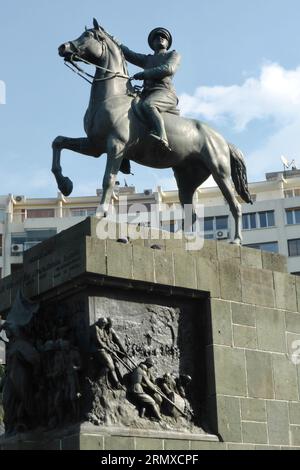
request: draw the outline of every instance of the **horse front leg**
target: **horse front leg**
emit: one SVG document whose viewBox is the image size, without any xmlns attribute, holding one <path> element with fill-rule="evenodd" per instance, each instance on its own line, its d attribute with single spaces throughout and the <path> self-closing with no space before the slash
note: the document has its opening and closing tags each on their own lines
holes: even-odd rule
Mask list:
<svg viewBox="0 0 300 470">
<path fill-rule="evenodd" d="M 116 178 L 122 162 L 124 151 L 124 144 L 123 142 L 113 139 L 108 143 L 107 156 L 107 161 L 102 187 L 103 189 L 102 196 L 100 201 L 100 205 L 97 211 L 97 216 L 99 217 L 103 216 L 106 217 L 109 209 L 116 180 Z"/>
<path fill-rule="evenodd" d="M 100 156 L 102 152 L 93 145 L 88 138 L 71 138 L 62 136 L 58 136 L 54 140 L 52 144 L 53 154 L 52 167 L 52 171 L 56 179 L 58 187 L 64 196 L 69 196 L 73 189 L 73 184 L 69 177 L 63 176 L 60 161 L 61 163 L 61 150 L 66 149 L 71 150 L 78 153 L 90 156 L 96 157 Z"/>
</svg>

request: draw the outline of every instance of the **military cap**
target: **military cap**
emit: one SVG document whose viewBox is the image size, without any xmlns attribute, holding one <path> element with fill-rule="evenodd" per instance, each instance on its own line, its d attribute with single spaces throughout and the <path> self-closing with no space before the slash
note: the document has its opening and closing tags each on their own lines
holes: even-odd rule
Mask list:
<svg viewBox="0 0 300 470">
<path fill-rule="evenodd" d="M 158 28 L 153 29 L 150 33 L 148 37 L 148 43 L 151 49 L 153 49 L 152 44 L 154 37 L 158 35 L 162 35 L 164 37 L 168 40 L 168 45 L 167 49 L 169 49 L 171 47 L 173 39 L 171 33 L 166 29 L 162 27 L 158 27 Z"/>
</svg>

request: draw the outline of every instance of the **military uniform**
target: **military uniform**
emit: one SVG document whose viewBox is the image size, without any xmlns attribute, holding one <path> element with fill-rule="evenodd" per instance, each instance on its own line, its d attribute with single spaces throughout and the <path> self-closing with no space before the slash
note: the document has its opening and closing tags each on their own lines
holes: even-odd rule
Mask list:
<svg viewBox="0 0 300 470">
<path fill-rule="evenodd" d="M 134 52 L 122 44 L 120 46 L 126 59 L 131 63 L 144 69 L 145 71 L 135 74 L 133 78 L 137 79 L 144 80 L 143 90 L 141 96 L 142 101 L 141 106 L 145 116 L 154 133 L 153 137 L 157 137 L 168 147 L 168 143 L 163 120 L 159 113 L 175 110 L 178 103 L 178 99 L 174 87 L 172 83 L 172 79 L 176 72 L 180 63 L 180 55 L 174 50 L 169 52 L 164 49 L 160 51 L 156 51 L 154 55 L 147 55 Z M 172 43 L 172 36 L 165 28 L 155 28 L 149 35 L 148 41 L 151 49 L 153 41 L 156 36 L 164 36 L 168 41 L 168 50 Z"/>
</svg>

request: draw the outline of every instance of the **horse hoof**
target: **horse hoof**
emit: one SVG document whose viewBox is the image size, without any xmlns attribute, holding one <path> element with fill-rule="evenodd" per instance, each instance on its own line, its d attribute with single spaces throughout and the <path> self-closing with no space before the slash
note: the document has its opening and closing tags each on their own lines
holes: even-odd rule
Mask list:
<svg viewBox="0 0 300 470">
<path fill-rule="evenodd" d="M 58 185 L 59 189 L 63 195 L 67 197 L 68 196 L 72 193 L 73 189 L 73 184 L 71 180 L 67 177 L 63 177 Z"/>
<path fill-rule="evenodd" d="M 241 241 L 238 237 L 237 239 L 234 239 L 234 240 L 230 242 L 230 244 L 237 245 L 241 245 Z"/>
</svg>

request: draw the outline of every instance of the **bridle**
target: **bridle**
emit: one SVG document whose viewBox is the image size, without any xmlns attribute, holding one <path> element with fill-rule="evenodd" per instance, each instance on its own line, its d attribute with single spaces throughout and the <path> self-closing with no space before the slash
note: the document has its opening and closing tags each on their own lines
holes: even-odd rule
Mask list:
<svg viewBox="0 0 300 470">
<path fill-rule="evenodd" d="M 115 72 L 107 68 L 92 63 L 85 59 L 81 58 L 76 52 L 71 54 L 70 58 L 64 60 L 64 64 L 73 72 L 78 75 L 92 85 L 94 81 L 98 82 L 110 80 L 116 78 L 122 78 L 132 80 L 132 78 L 127 75 L 123 74 L 119 72 Z M 92 75 L 88 73 L 78 66 L 74 61 L 74 59 L 80 60 L 86 64 L 94 66 L 99 69 L 104 71 L 112 75 L 95 79 Z M 79 51 L 78 47 L 74 45 L 71 41 L 72 46 L 77 52 Z M 92 78 L 93 80 L 92 82 L 86 77 Z M 98 37 L 94 38 L 99 42 L 100 42 Z M 67 63 L 70 62 L 71 66 Z"/>
</svg>

